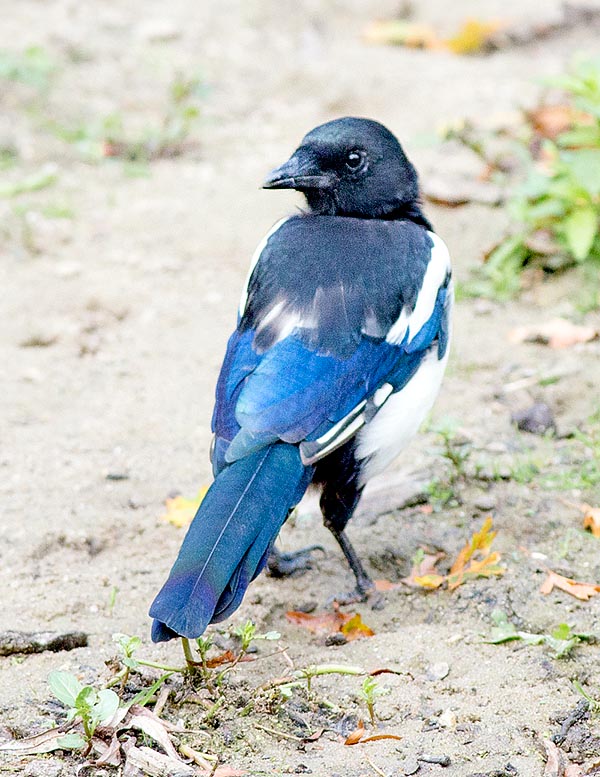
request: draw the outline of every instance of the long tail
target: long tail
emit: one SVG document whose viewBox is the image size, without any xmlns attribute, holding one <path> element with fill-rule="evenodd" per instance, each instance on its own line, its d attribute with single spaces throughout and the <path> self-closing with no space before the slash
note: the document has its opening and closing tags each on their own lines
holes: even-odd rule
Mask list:
<svg viewBox="0 0 600 777">
<path fill-rule="evenodd" d="M 220 473 L 205 496 L 189 528 L 169 577 L 151 605 L 149 615 L 153 617 L 152 638 L 156 643 L 180 636 L 191 638 L 199 637 L 210 623 L 225 619 L 239 606 L 248 585 L 264 567 L 270 549 L 291 508 L 299 501 L 308 485 L 312 470 L 302 464 L 297 446 L 278 442 L 233 463 Z"/>
</svg>

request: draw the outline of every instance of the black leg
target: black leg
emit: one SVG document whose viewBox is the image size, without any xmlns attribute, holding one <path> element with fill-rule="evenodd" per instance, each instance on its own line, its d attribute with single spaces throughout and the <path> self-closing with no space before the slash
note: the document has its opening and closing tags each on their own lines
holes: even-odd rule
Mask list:
<svg viewBox="0 0 600 777">
<path fill-rule="evenodd" d="M 354 591 L 333 597 L 341 604 L 349 604 L 353 602 L 366 601 L 369 595 L 374 592 L 375 587 L 345 532 L 345 526 L 353 515 L 362 493 L 362 487 L 359 483 L 360 469 L 354 457 L 354 440 L 351 440 L 331 454 L 317 465 L 313 482 L 322 484 L 323 489 L 320 504 L 325 526 L 330 530 L 338 543 L 356 579 L 356 587 Z"/>
<path fill-rule="evenodd" d="M 350 604 L 355 602 L 366 601 L 371 593 L 375 590 L 375 585 L 364 568 L 357 554 L 344 531 L 338 531 L 333 528 L 328 526 L 343 552 L 351 569 L 355 576 L 357 585 L 355 590 L 346 594 L 339 594 L 333 598 L 340 604 Z"/>
</svg>

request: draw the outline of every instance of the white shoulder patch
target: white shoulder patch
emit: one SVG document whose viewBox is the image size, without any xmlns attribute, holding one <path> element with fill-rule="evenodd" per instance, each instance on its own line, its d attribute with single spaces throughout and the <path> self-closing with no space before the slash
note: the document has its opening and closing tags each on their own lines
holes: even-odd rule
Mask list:
<svg viewBox="0 0 600 777">
<path fill-rule="evenodd" d="M 404 308 L 398 319 L 389 331 L 386 340 L 394 344 L 400 344 L 409 330 L 409 341 L 415 336 L 432 315 L 439 289 L 442 285 L 451 266 L 448 249 L 442 239 L 433 232 L 427 232 L 433 243 L 431 251 L 431 257 L 424 276 L 421 288 L 418 294 L 414 309 L 409 315 Z"/>
<path fill-rule="evenodd" d="M 240 302 L 239 311 L 240 316 L 243 316 L 246 307 L 248 296 L 248 287 L 251 276 L 269 239 L 290 217 L 286 216 L 275 223 L 260 242 L 253 254 L 242 293 Z"/>
</svg>

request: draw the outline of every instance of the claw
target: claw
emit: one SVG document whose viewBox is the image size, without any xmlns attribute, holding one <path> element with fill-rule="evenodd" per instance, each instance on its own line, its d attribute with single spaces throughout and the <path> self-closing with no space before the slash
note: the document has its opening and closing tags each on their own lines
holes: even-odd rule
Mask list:
<svg viewBox="0 0 600 777">
<path fill-rule="evenodd" d="M 325 549 L 319 545 L 312 545 L 294 552 L 286 553 L 281 552 L 273 548 L 267 562 L 267 573 L 269 576 L 279 578 L 302 574 L 307 571 L 313 568 L 312 552 L 320 551 L 325 555 Z"/>
</svg>

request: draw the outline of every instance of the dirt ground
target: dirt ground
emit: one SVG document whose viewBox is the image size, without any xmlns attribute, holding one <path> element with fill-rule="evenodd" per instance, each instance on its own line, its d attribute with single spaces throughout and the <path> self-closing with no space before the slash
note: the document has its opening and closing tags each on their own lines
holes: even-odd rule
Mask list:
<svg viewBox="0 0 600 777">
<path fill-rule="evenodd" d="M 46 90 L 0 78 L 0 145 L 15 149 L 16 165 L 0 173 L 10 183 L 47 169 L 57 178 L 51 186 L 0 200 L 0 357 L 3 367 L 0 425 L 0 629 L 85 631 L 90 645 L 68 652 L 0 657 L 0 741 L 41 731 L 62 718 L 46 684 L 49 671 L 62 668 L 99 687 L 108 680 L 114 632 L 141 636 L 143 658 L 170 664 L 181 661 L 179 644 L 151 645 L 147 609 L 175 556 L 184 533 L 161 519 L 165 498 L 176 491 L 190 497 L 211 478 L 208 457 L 213 389 L 250 256 L 266 230 L 298 202 L 295 194 L 259 190 L 264 174 L 287 158 L 303 134 L 319 122 L 346 114 L 375 117 L 397 133 L 424 178 L 478 169 L 466 151 L 435 141 L 436 128 L 463 117 L 491 121 L 535 102 L 541 78 L 561 71 L 575 52 L 597 50 L 598 30 L 584 26 L 520 47 L 476 57 L 366 45 L 360 36 L 368 21 L 397 13 L 398 1 L 192 2 L 5 1 L 0 28 L 0 49 L 17 53 L 38 45 L 56 67 Z M 364 509 L 349 531 L 374 576 L 396 581 L 409 573 L 414 553 L 423 545 L 444 551 L 443 571 L 487 515 L 492 515 L 505 576 L 466 582 L 456 592 L 392 589 L 382 610 L 355 606 L 376 636 L 335 647 L 286 621 L 285 612 L 308 604 L 322 609 L 328 597 L 350 585 L 350 575 L 310 501 L 281 534 L 286 550 L 317 541 L 328 551 L 304 577 L 281 581 L 260 577 L 232 622 L 254 619 L 259 631 L 277 630 L 295 667 L 335 663 L 401 671 L 377 678 L 389 692 L 376 701 L 381 730 L 402 738 L 349 746 L 341 739 L 365 714 L 359 678 L 335 675 L 314 679 L 313 697 L 300 690 L 285 704 L 260 703 L 244 718 L 239 714 L 263 683 L 291 671 L 282 654 L 238 666 L 227 685 L 227 702 L 209 726 L 204 707 L 171 699 L 163 714 L 192 730 L 186 741 L 252 776 L 308 772 L 322 777 L 372 775 L 542 775 L 545 761 L 543 745 L 580 700 L 572 680 L 600 698 L 599 646 L 579 644 L 568 658 L 556 659 L 546 646 L 483 644 L 494 610 L 503 610 L 518 628 L 541 634 L 566 621 L 577 631 L 600 635 L 600 596 L 584 603 L 564 593 L 540 594 L 545 566 L 581 581 L 600 582 L 600 541 L 581 531 L 581 514 L 564 502 L 599 504 L 600 488 L 573 488 L 589 454 L 568 434 L 588 426 L 598 404 L 600 342 L 559 351 L 535 344 L 514 346 L 506 336 L 512 327 L 563 315 L 599 327 L 599 313 L 580 314 L 578 278 L 568 276 L 539 284 L 516 301 L 507 303 L 459 297 L 449 373 L 429 427 L 383 482 L 400 473 L 438 483 L 429 503 L 380 514 Z M 131 132 L 160 124 L 170 83 L 181 76 L 202 78 L 201 114 L 180 156 L 151 160 L 142 171 L 113 158 L 93 161 L 51 127 L 88 125 L 117 112 Z M 451 250 L 460 287 L 508 222 L 504 210 L 474 205 L 453 209 L 426 205 L 426 211 Z M 467 16 L 527 21 L 558 13 L 559 3 L 528 0 L 413 1 L 413 16 L 450 35 Z M 469 456 L 447 507 L 434 497 L 450 476 L 434 426 L 454 418 Z M 0 760 L 0 772 L 44 777 L 75 774 L 79 759 L 62 753 Z M 547 402 L 555 415 L 559 436 L 545 439 L 515 430 L 509 415 L 535 401 Z M 600 724 L 589 718 L 573 728 L 562 747 L 575 764 L 600 759 Z M 450 757 L 449 767 L 416 758 L 429 755 Z M 327 727 L 321 739 L 302 743 L 303 735 Z M 259 656 L 274 652 L 271 644 L 259 643 Z M 86 772 L 98 775 L 116 772 L 96 767 Z"/>
</svg>

